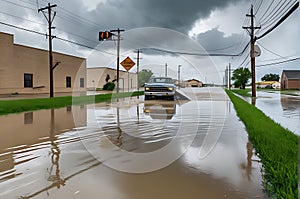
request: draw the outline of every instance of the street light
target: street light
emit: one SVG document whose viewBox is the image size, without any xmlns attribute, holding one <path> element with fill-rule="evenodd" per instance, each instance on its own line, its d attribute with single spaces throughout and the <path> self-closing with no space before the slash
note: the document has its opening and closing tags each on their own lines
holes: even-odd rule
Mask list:
<svg viewBox="0 0 300 199">
<path fill-rule="evenodd" d="M 180 90 L 180 69 L 181 65 L 178 65 L 178 87 Z"/>
</svg>

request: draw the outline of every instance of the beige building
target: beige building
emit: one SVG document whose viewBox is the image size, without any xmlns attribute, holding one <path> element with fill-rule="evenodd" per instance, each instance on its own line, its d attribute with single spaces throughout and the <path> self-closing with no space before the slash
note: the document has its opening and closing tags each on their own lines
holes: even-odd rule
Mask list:
<svg viewBox="0 0 300 199">
<path fill-rule="evenodd" d="M 107 81 L 112 82 L 117 76 L 117 70 L 106 67 L 96 67 L 94 68 L 87 68 L 87 89 L 89 90 L 93 90 L 102 89 L 103 87 L 106 83 L 106 79 L 109 74 L 110 79 Z M 136 73 L 128 72 L 120 70 L 119 73 L 120 80 L 119 81 L 119 87 L 122 92 L 122 90 L 126 91 L 129 89 L 129 90 L 136 89 L 137 87 L 137 75 Z"/>
<path fill-rule="evenodd" d="M 49 93 L 50 91 L 49 84 L 50 86 L 49 69 L 49 56 L 48 51 L 16 44 L 14 44 L 14 36 L 12 35 L 0 32 L 0 52 L 1 56 L 0 63 L 0 94 L 25 93 Z M 61 62 L 54 70 L 54 93 L 62 92 L 86 91 L 86 60 L 83 58 L 53 52 L 53 56 L 54 66 L 57 62 Z"/>
<path fill-rule="evenodd" d="M 189 79 L 191 80 L 187 80 L 187 87 L 202 87 L 203 85 L 204 84 L 200 81 L 195 79 Z"/>
</svg>

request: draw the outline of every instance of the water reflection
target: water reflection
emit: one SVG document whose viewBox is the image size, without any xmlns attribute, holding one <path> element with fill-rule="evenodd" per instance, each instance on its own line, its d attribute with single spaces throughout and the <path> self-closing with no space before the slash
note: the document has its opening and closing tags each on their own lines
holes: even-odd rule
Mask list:
<svg viewBox="0 0 300 199">
<path fill-rule="evenodd" d="M 77 106 L 55 110 L 47 110 L 34 112 L 26 117 L 32 118 L 32 124 L 25 124 L 25 119 L 25 114 L 11 115 L 0 119 L 0 125 L 4 125 L 4 130 L 1 134 L 0 144 L 0 198 L 111 198 L 135 199 L 142 198 L 199 198 L 199 195 L 205 195 L 205 198 L 230 198 L 239 199 L 256 197 L 263 198 L 259 169 L 253 161 L 254 157 L 252 147 L 247 140 L 247 136 L 240 121 L 236 118 L 236 114 L 229 100 L 219 98 L 215 101 L 209 100 L 194 101 L 187 103 L 179 102 L 178 104 L 171 102 L 150 104 L 125 100 L 116 106 L 112 104 L 103 104 L 91 105 L 87 107 Z M 149 152 L 155 152 L 175 140 L 173 149 L 167 154 L 159 153 L 156 159 L 144 159 L 143 166 L 152 165 L 163 161 L 167 157 L 183 151 L 187 141 L 191 135 L 191 131 L 196 131 L 197 135 L 191 148 L 175 161 L 157 171 L 140 174 L 123 173 L 112 169 L 105 164 L 107 152 L 112 152 L 109 147 L 113 145 L 116 151 L 124 150 L 138 155 Z M 215 147 L 209 148 L 209 156 L 199 159 L 199 149 L 206 140 L 216 139 Z M 130 160 L 125 156 L 108 156 L 113 160 L 118 159 L 121 166 L 126 166 Z M 82 117 L 82 127 L 75 127 L 71 112 L 76 111 L 78 117 Z M 92 155 L 103 148 L 107 149 L 101 160 Z M 151 116 L 152 109 L 157 114 L 164 115 L 158 119 Z M 145 111 L 149 106 L 150 114 Z"/>
<path fill-rule="evenodd" d="M 51 145 L 51 155 L 50 153 L 51 159 L 51 163 L 50 169 L 47 169 L 49 173 L 48 181 L 53 183 L 57 188 L 60 188 L 61 184 L 63 186 L 65 185 L 65 181 L 66 180 L 62 179 L 61 174 L 59 163 L 60 155 L 61 151 L 58 144 L 56 143 L 57 139 L 55 129 L 55 112 L 53 108 L 51 111 L 50 134 L 50 136 L 49 138 Z M 67 107 L 67 112 L 69 112 L 73 109 L 71 109 Z"/>
<path fill-rule="evenodd" d="M 169 120 L 173 118 L 173 117 L 176 113 L 176 105 L 175 101 L 145 101 L 144 106 L 144 113 L 148 114 L 150 115 L 152 119 L 165 119 Z"/>
<path fill-rule="evenodd" d="M 291 96 L 278 93 L 271 92 L 257 91 L 257 98 L 244 97 L 244 99 L 250 103 L 254 104 L 257 108 L 264 112 L 265 114 L 285 128 L 289 129 L 292 132 L 297 135 L 300 135 L 300 96 Z"/>
<path fill-rule="evenodd" d="M 64 132 L 69 131 L 75 127 L 73 116 L 70 112 L 71 108 L 64 108 L 60 109 L 46 110 L 16 114 L 1 117 L 0 122 L 1 129 L 0 150 L 0 198 L 30 198 L 43 192 L 47 193 L 51 188 L 55 187 L 59 188 L 65 185 L 66 180 L 63 178 L 60 166 L 61 152 L 60 145 L 63 139 L 58 137 Z M 86 107 L 79 107 L 72 107 L 81 114 L 79 124 L 85 126 L 87 121 L 86 118 Z M 26 179 L 29 180 L 24 184 L 10 184 L 16 181 L 22 181 Z M 43 188 L 45 184 L 42 176 L 46 177 L 45 181 L 49 181 L 50 185 Z M 26 196 L 19 196 L 23 193 L 33 193 Z M 47 175 L 45 176 L 43 172 L 39 172 L 42 170 L 47 171 Z M 46 163 L 48 158 L 50 164 Z M 40 191 L 36 191 L 40 186 Z M 19 189 L 23 191 L 14 191 Z"/>
</svg>

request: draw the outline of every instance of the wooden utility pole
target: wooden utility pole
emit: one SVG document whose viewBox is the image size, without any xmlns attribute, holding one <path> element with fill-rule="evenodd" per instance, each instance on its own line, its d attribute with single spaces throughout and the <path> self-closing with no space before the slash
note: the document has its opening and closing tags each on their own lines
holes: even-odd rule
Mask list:
<svg viewBox="0 0 300 199">
<path fill-rule="evenodd" d="M 165 77 L 167 77 L 167 66 L 168 66 L 166 62 L 165 67 Z"/>
<path fill-rule="evenodd" d="M 57 7 L 57 5 L 52 5 L 49 3 L 48 2 L 48 6 L 37 10 L 39 11 L 37 12 L 42 12 L 46 19 L 48 23 L 49 39 L 49 64 L 50 82 L 50 98 L 54 97 L 54 93 L 53 78 L 53 72 L 54 68 L 59 64 L 57 63 L 53 68 L 53 60 L 52 43 L 52 39 L 56 37 L 54 36 L 52 36 L 52 29 L 54 29 L 55 28 L 51 26 L 56 15 L 56 12 L 54 12 L 53 18 L 52 15 L 52 8 Z M 48 14 L 48 16 L 46 15 L 45 10 L 47 10 Z"/>
<path fill-rule="evenodd" d="M 139 66 L 141 57 L 140 59 L 140 53 L 142 53 L 142 51 L 138 50 L 134 52 L 137 53 L 137 59 L 136 57 L 137 61 L 137 73 L 136 71 L 137 75 L 137 90 L 139 93 Z M 137 95 L 138 100 L 139 99 L 139 95 Z"/>
<path fill-rule="evenodd" d="M 252 97 L 256 97 L 256 83 L 255 66 L 255 60 L 254 51 L 254 47 L 256 40 L 254 33 L 255 29 L 260 29 L 260 27 L 255 27 L 254 24 L 254 18 L 253 5 L 251 5 L 251 9 L 250 14 L 245 15 L 248 17 L 251 17 L 251 22 L 250 27 L 242 27 L 245 29 L 250 29 L 249 33 L 250 35 L 251 40 L 250 41 L 251 47 L 250 51 L 251 63 L 252 83 Z"/>
<path fill-rule="evenodd" d="M 228 86 L 229 91 L 231 88 L 231 63 L 229 63 L 228 76 L 228 83 L 229 81 Z"/>
<path fill-rule="evenodd" d="M 120 30 L 119 28 L 116 30 L 110 30 L 110 32 L 116 32 L 118 33 L 117 38 L 118 36 L 117 45 L 117 93 L 119 93 L 119 73 L 120 57 L 120 37 L 121 39 L 120 32 L 126 31 L 124 30 Z"/>
</svg>

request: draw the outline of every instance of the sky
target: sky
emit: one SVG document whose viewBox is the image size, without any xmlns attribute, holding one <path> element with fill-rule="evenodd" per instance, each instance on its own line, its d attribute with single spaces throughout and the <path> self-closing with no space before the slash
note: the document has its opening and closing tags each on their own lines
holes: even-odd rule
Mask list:
<svg viewBox="0 0 300 199">
<path fill-rule="evenodd" d="M 250 26 L 250 18 L 245 16 L 250 12 L 251 3 L 254 8 L 256 26 L 261 26 L 261 29 L 256 31 L 255 35 L 260 36 L 274 25 L 297 1 L 293 0 L 284 1 L 276 0 L 182 0 L 78 0 L 67 1 L 60 0 L 0 0 L 0 22 L 9 24 L 43 33 L 47 33 L 47 25 L 46 20 L 42 13 L 36 10 L 44 7 L 49 3 L 58 5 L 53 9 L 56 13 L 53 23 L 54 28 L 53 33 L 57 37 L 81 44 L 81 46 L 55 39 L 53 41 L 53 50 L 59 52 L 87 58 L 88 67 L 106 66 L 116 68 L 117 43 L 115 38 L 111 41 L 98 41 L 98 32 L 120 28 L 124 30 L 121 34 L 121 41 L 120 62 L 128 56 L 137 63 L 135 50 L 141 50 L 141 57 L 139 70 L 146 69 L 152 70 L 156 76 L 164 76 L 167 64 L 167 75 L 177 79 L 179 66 L 181 79 L 189 79 L 194 78 L 207 83 L 223 84 L 224 80 L 225 69 L 230 63 L 232 70 L 241 67 L 250 67 L 249 47 L 239 56 L 233 56 L 240 54 L 250 40 L 249 34 L 242 26 Z M 286 62 L 284 61 L 300 57 L 299 37 L 300 33 L 300 7 L 279 26 L 267 35 L 256 42 L 261 50 L 261 56 L 256 58 L 256 81 L 260 81 L 265 74 L 272 73 L 281 75 L 283 69 L 299 69 L 300 61 Z M 46 37 L 0 24 L 0 31 L 15 35 L 15 43 L 44 49 L 48 49 L 48 41 Z M 202 56 L 209 54 L 214 54 L 231 55 L 229 56 Z M 130 71 L 135 72 L 138 68 L 134 66 Z"/>
</svg>

